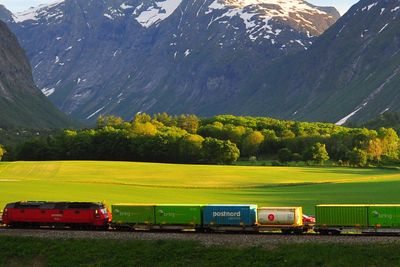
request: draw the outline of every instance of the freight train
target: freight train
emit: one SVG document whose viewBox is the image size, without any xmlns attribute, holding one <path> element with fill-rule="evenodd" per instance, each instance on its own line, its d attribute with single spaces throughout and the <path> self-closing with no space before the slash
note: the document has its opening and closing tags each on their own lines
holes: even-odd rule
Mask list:
<svg viewBox="0 0 400 267">
<path fill-rule="evenodd" d="M 302 207 L 260 207 L 250 204 L 226 205 L 191 205 L 122 204 L 115 204 L 111 206 L 111 211 L 102 203 L 80 202 L 56 202 L 30 201 L 28 202 L 17 202 L 7 204 L 3 211 L 2 222 L 6 227 L 21 228 L 37 228 L 41 227 L 101 230 L 146 230 L 220 232 L 237 232 L 258 233 L 272 231 L 280 231 L 285 234 L 300 234 L 312 231 L 325 235 L 334 235 L 349 232 L 353 233 L 386 234 L 400 234 L 400 205 L 316 205 L 315 210 L 316 218 L 302 214 Z"/>
</svg>

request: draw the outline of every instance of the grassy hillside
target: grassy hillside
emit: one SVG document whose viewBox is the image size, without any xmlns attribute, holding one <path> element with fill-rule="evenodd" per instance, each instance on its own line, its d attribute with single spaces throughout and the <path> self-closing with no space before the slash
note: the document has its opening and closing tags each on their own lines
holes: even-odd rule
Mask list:
<svg viewBox="0 0 400 267">
<path fill-rule="evenodd" d="M 109 204 L 120 202 L 145 203 L 253 203 L 261 205 L 300 205 L 305 207 L 307 213 L 314 214 L 313 205 L 320 203 L 399 203 L 398 193 L 400 188 L 400 172 L 396 170 L 373 169 L 284 167 L 180 165 L 143 163 L 79 161 L 64 161 L 62 162 L 28 162 L 0 163 L 0 207 L 9 202 L 23 200 L 47 200 L 104 201 Z"/>
</svg>

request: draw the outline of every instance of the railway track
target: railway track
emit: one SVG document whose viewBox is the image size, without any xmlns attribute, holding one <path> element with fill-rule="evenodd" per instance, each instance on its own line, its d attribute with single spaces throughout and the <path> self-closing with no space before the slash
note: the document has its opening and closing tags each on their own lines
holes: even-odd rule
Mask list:
<svg viewBox="0 0 400 267">
<path fill-rule="evenodd" d="M 281 244 L 303 244 L 308 243 L 310 244 L 321 243 L 358 244 L 383 243 L 381 244 L 393 243 L 400 244 L 400 236 L 377 236 L 353 234 L 349 234 L 334 236 L 323 236 L 315 234 L 295 235 L 285 235 L 277 233 L 210 233 L 188 232 L 154 232 L 140 231 L 132 232 L 110 231 L 77 231 L 71 230 L 39 229 L 11 229 L 0 226 L 0 237 L 8 236 L 29 237 L 56 239 L 101 239 L 132 240 L 172 240 L 195 241 L 207 246 L 214 245 L 221 245 L 250 247 L 254 246 L 271 247 Z"/>
</svg>

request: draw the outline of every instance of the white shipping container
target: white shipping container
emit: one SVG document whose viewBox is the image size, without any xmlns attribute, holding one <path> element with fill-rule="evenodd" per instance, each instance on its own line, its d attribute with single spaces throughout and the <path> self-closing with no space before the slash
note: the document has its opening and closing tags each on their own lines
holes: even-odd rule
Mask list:
<svg viewBox="0 0 400 267">
<path fill-rule="evenodd" d="M 258 225 L 279 225 L 302 226 L 302 207 L 291 207 L 287 208 L 273 207 L 264 207 L 258 209 Z"/>
</svg>

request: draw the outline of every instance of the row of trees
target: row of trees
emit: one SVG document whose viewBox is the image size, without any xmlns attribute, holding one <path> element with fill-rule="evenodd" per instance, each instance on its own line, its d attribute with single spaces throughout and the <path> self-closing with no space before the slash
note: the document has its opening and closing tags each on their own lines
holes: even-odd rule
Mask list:
<svg viewBox="0 0 400 267">
<path fill-rule="evenodd" d="M 313 161 L 319 163 L 330 159 L 345 165 L 357 165 L 362 166 L 368 163 L 380 164 L 385 161 L 399 160 L 399 137 L 393 129 L 381 128 L 377 131 L 357 128 L 348 128 L 326 123 L 308 123 L 278 120 L 267 118 L 239 117 L 225 115 L 206 120 L 199 129 L 199 135 L 229 140 L 237 144 L 243 156 L 266 156 L 278 159 L 282 162 L 295 161 Z"/>
<path fill-rule="evenodd" d="M 220 140 L 210 137 L 203 138 L 199 135 L 190 133 L 182 128 L 174 126 L 166 126 L 159 122 L 147 120 L 147 115 L 139 115 L 131 122 L 124 122 L 119 118 L 113 117 L 99 118 L 97 129 L 90 129 L 77 131 L 73 130 L 67 130 L 59 134 L 42 138 L 35 138 L 20 145 L 17 149 L 16 158 L 20 160 L 113 160 L 136 161 L 167 162 L 174 163 L 197 163 L 230 164 L 239 158 L 240 152 L 236 145 L 228 140 Z"/>
<path fill-rule="evenodd" d="M 399 159 L 399 137 L 393 129 L 380 128 L 379 130 L 372 130 L 356 128 L 348 128 L 327 123 L 310 123 L 278 120 L 269 118 L 241 117 L 229 115 L 217 116 L 212 118 L 200 119 L 194 115 L 171 116 L 165 113 L 151 115 L 138 113 L 132 121 L 125 121 L 118 117 L 111 116 L 99 117 L 96 128 L 76 131 L 68 130 L 56 135 L 52 135 L 44 139 L 34 139 L 19 146 L 15 158 L 25 160 L 70 159 L 119 160 L 228 164 L 237 160 L 239 156 L 246 157 L 266 157 L 279 160 L 283 162 L 296 161 L 312 161 L 320 163 L 330 159 L 345 165 L 362 165 Z"/>
</svg>

